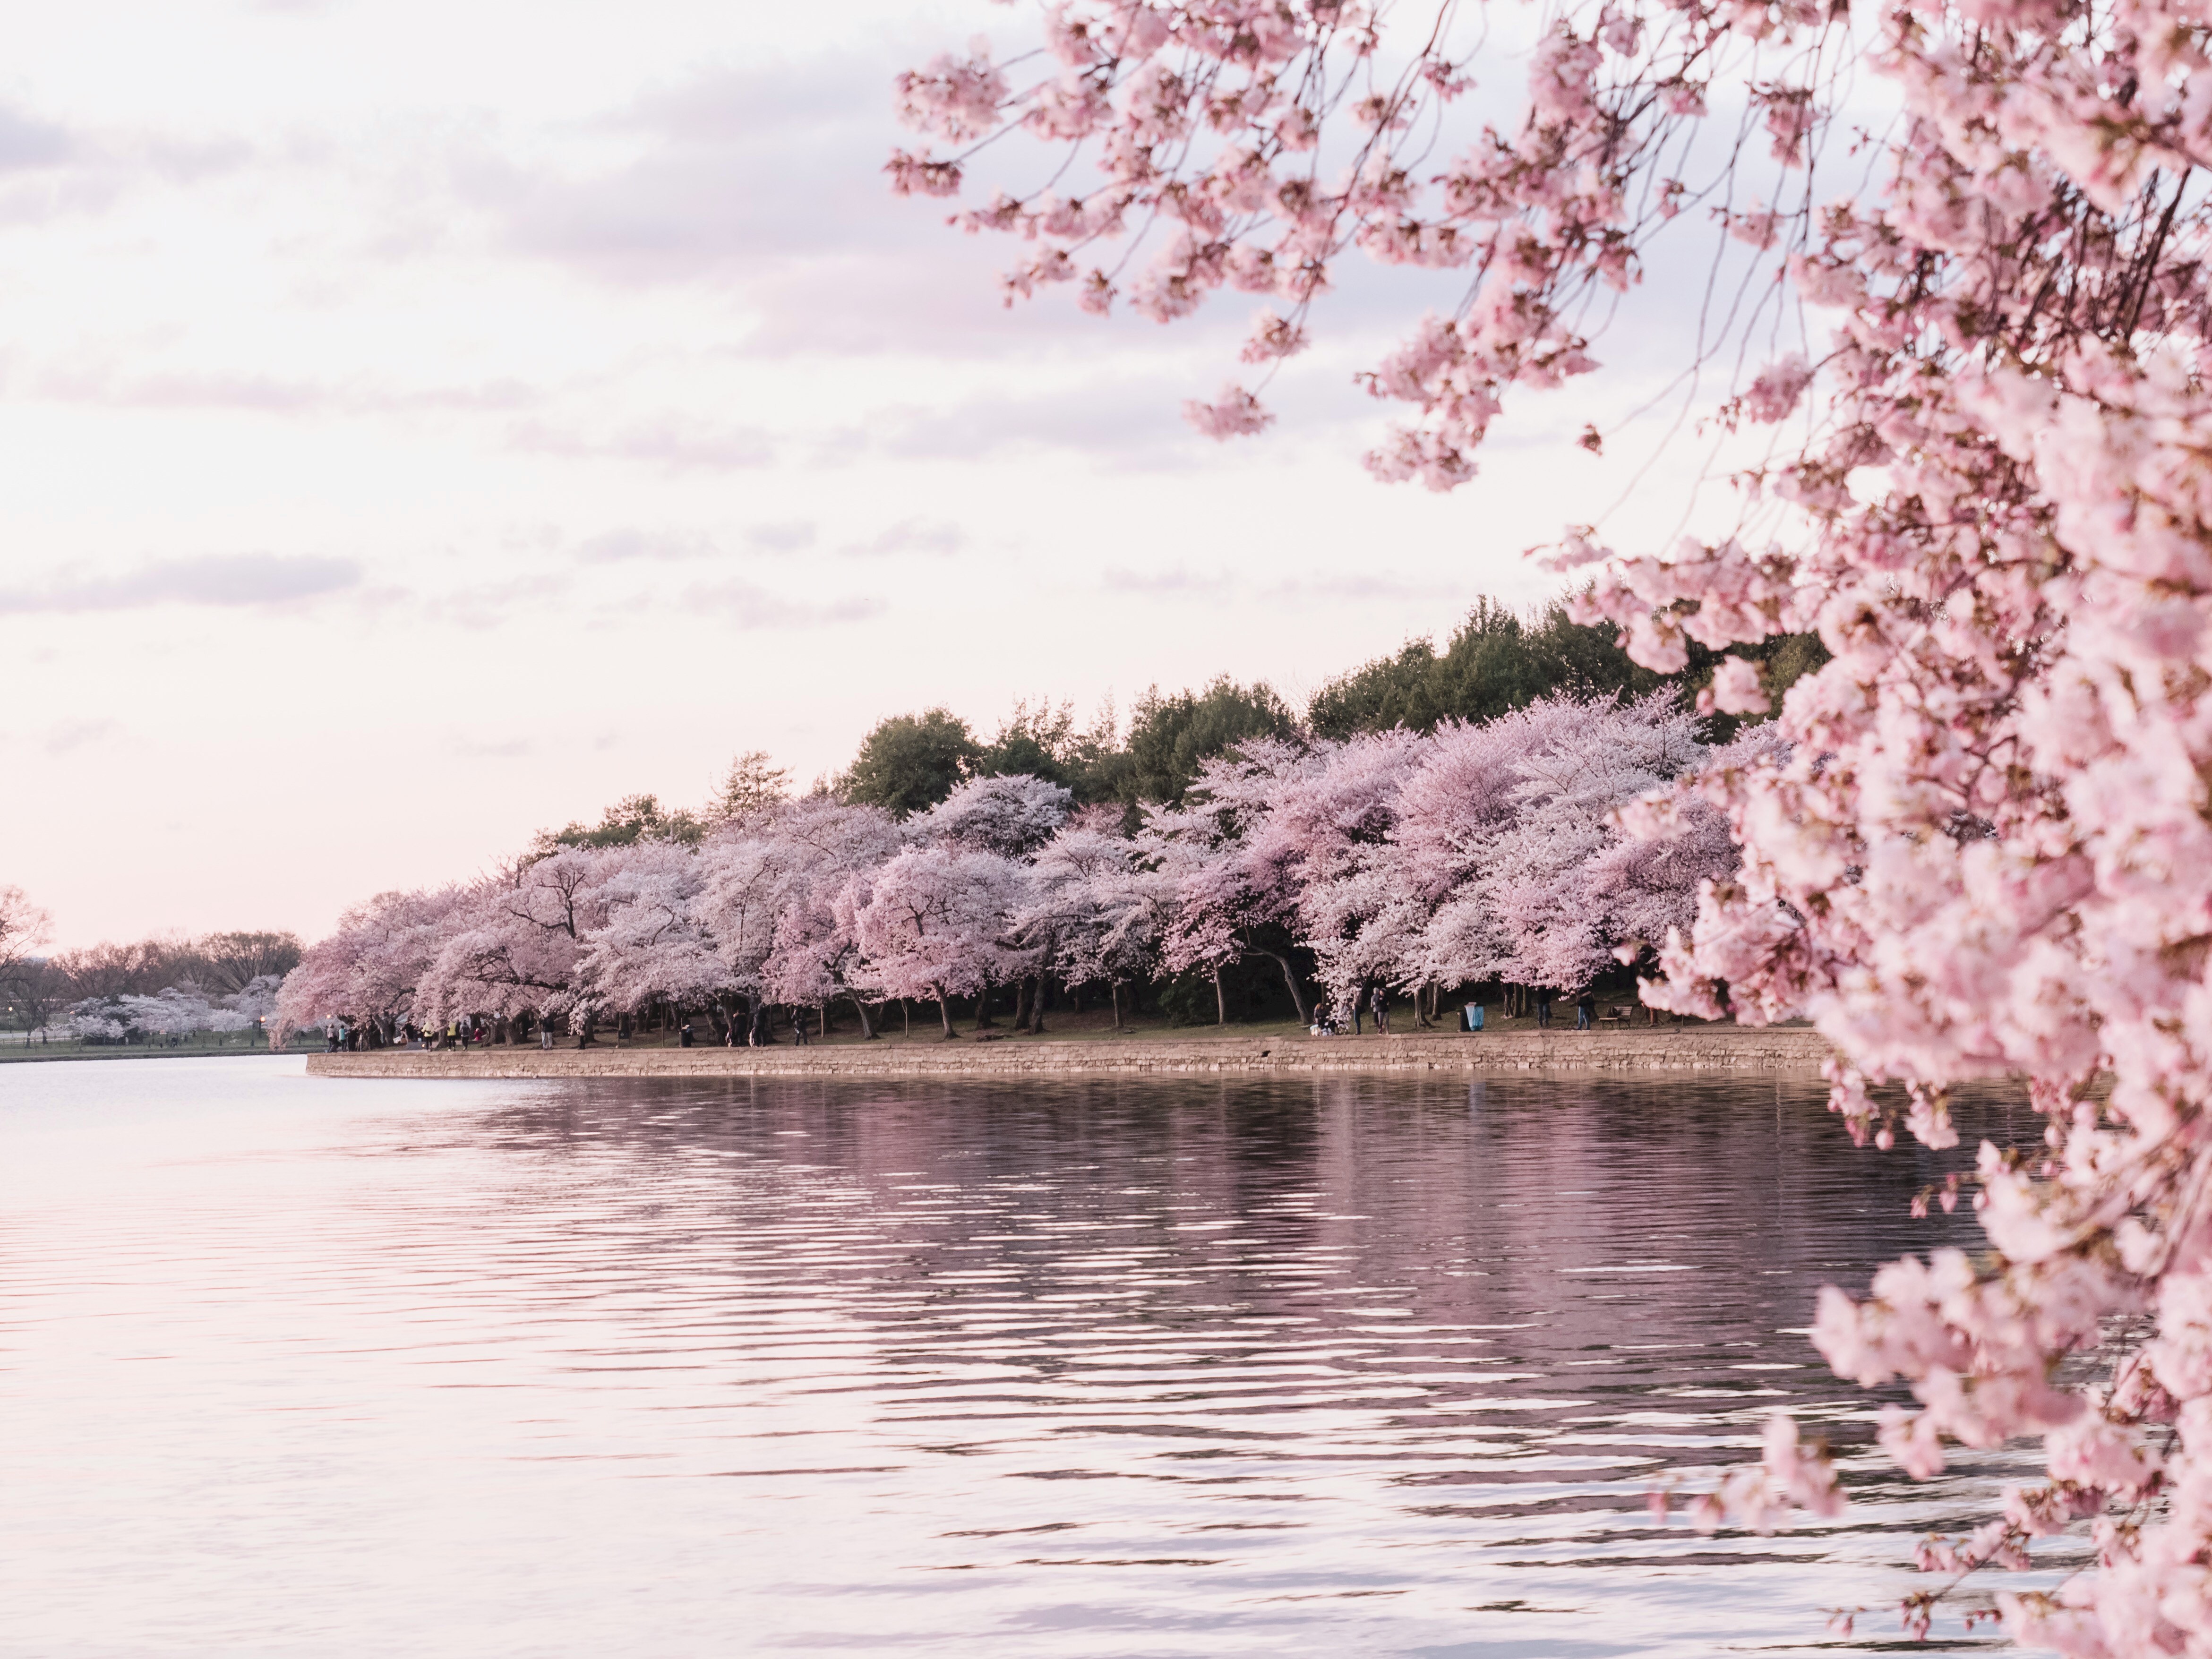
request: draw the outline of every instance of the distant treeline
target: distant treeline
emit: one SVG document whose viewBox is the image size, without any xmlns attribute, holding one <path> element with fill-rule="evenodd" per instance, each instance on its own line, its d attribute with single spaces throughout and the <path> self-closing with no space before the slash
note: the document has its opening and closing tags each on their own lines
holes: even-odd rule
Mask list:
<svg viewBox="0 0 2212 1659">
<path fill-rule="evenodd" d="M 60 1011 L 89 1001 L 111 1002 L 125 997 L 154 997 L 174 988 L 195 989 L 213 1000 L 238 996 L 259 978 L 281 978 L 299 964 L 304 949 L 298 936 L 289 932 L 235 931 L 198 936 L 161 935 L 125 943 L 104 943 L 44 957 L 26 957 L 12 962 L 0 978 L 0 1013 L 9 1025 L 35 1029 L 44 1026 Z"/>
<path fill-rule="evenodd" d="M 1616 693 L 1632 698 L 1672 685 L 1686 708 L 1709 681 L 1720 654 L 1690 642 L 1688 664 L 1678 675 L 1661 676 L 1632 663 L 1611 626 L 1577 624 L 1559 600 L 1526 617 L 1486 599 L 1478 602 L 1441 651 L 1425 636 L 1325 683 L 1301 714 L 1265 681 L 1243 685 L 1223 675 L 1200 689 L 1166 693 L 1152 686 L 1134 701 L 1124 731 L 1110 708 L 1089 726 L 1079 726 L 1067 703 L 1020 704 L 988 741 L 943 707 L 883 719 L 866 736 L 848 769 L 822 784 L 827 793 L 906 817 L 943 803 L 961 783 L 981 777 L 1031 775 L 1069 790 L 1079 805 L 1121 805 L 1133 824 L 1140 802 L 1179 806 L 1204 763 L 1256 738 L 1338 740 L 1398 728 L 1429 734 L 1448 720 L 1483 723 L 1559 692 L 1589 699 Z M 648 839 L 696 844 L 714 825 L 783 795 L 790 775 L 757 750 L 739 757 L 716 797 L 702 810 L 665 808 L 653 794 L 630 795 L 607 810 L 598 824 L 575 823 L 539 835 L 538 848 L 621 846 Z M 1801 634 L 1732 651 L 1759 663 L 1764 687 L 1775 703 L 1794 681 L 1827 661 L 1817 636 Z M 1729 741 L 1743 721 L 1717 713 L 1707 722 L 1712 741 Z"/>
</svg>

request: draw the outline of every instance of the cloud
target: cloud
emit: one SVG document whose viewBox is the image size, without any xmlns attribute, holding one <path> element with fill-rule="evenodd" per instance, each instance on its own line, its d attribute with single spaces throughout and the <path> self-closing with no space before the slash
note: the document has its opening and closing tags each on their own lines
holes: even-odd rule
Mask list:
<svg viewBox="0 0 2212 1659">
<path fill-rule="evenodd" d="M 362 580 L 362 569 L 356 561 L 311 556 L 246 554 L 155 561 L 116 575 L 64 576 L 40 588 L 0 588 L 0 615 L 128 611 L 171 603 L 224 607 L 245 607 L 278 605 L 319 598 L 355 587 Z"/>
<path fill-rule="evenodd" d="M 12 171 L 53 167 L 69 161 L 78 150 L 76 143 L 65 129 L 7 110 L 0 110 L 0 171 Z"/>
<path fill-rule="evenodd" d="M 525 158 L 472 131 L 446 155 L 445 185 L 461 210 L 481 218 L 493 243 L 511 253 L 556 264 L 594 281 L 628 287 L 708 283 L 732 293 L 751 326 L 742 349 L 750 356 L 912 355 L 935 358 L 1034 354 L 1047 341 L 1077 341 L 1098 354 L 1128 349 L 1066 301 L 1004 308 L 998 278 L 1024 250 L 1011 239 L 959 237 L 945 226 L 944 204 L 894 198 L 881 171 L 892 145 L 915 142 L 895 121 L 890 86 L 903 57 L 889 50 L 824 53 L 766 70 L 714 71 L 649 94 L 568 136 L 602 144 L 604 161 Z"/>
<path fill-rule="evenodd" d="M 684 605 L 689 611 L 712 611 L 741 629 L 823 626 L 862 621 L 883 613 L 884 603 L 874 598 L 855 597 L 821 603 L 800 602 L 750 582 L 734 580 L 721 583 L 694 585 L 683 594 Z"/>
<path fill-rule="evenodd" d="M 746 540 L 754 546 L 764 551 L 779 552 L 794 551 L 811 546 L 817 539 L 817 527 L 812 521 L 795 520 L 754 526 L 746 531 Z"/>
<path fill-rule="evenodd" d="M 1152 572 L 1111 567 L 1103 573 L 1100 586 L 1109 594 L 1233 599 L 1241 606 L 1265 605 L 1304 610 L 1313 605 L 1437 599 L 1440 593 L 1435 586 L 1365 573 L 1352 576 L 1270 576 L 1263 580 L 1224 569 L 1207 575 L 1180 566 Z"/>
<path fill-rule="evenodd" d="M 1041 392 L 988 394 L 937 410 L 910 407 L 886 410 L 870 422 L 880 450 L 896 458 L 931 460 L 977 458 L 1003 453 L 1065 448 L 1101 463 L 1149 471 L 1179 471 L 1213 461 L 1216 447 L 1191 432 L 1180 416 L 1181 403 L 1191 390 L 1164 376 L 1160 379 L 1072 386 Z"/>
<path fill-rule="evenodd" d="M 878 173 L 895 133 L 889 93 L 890 60 L 847 53 L 765 70 L 717 71 L 647 95 L 594 125 L 624 153 L 622 161 L 594 171 L 520 164 L 488 149 L 461 149 L 450 159 L 452 184 L 464 201 L 490 216 L 501 240 L 515 251 L 570 265 L 606 280 L 627 283 L 695 281 L 798 254 L 883 244 L 882 215 L 890 199 Z"/>
<path fill-rule="evenodd" d="M 507 438 L 513 447 L 534 453 L 580 459 L 606 459 L 655 464 L 669 471 L 726 471 L 769 466 L 776 459 L 774 444 L 765 430 L 750 426 L 717 429 L 672 417 L 600 436 L 565 430 L 536 422 L 520 423 L 511 429 Z"/>
<path fill-rule="evenodd" d="M 197 133 L 183 137 L 144 131 L 115 131 L 100 134 L 66 127 L 10 107 L 0 106 L 0 227 L 40 224 L 67 216 L 106 211 L 149 185 L 191 183 L 214 173 L 234 171 L 255 158 L 253 148 L 234 138 Z"/>
<path fill-rule="evenodd" d="M 112 742 L 122 735 L 122 727 L 112 719 L 64 721 L 50 729 L 45 735 L 43 748 L 49 757 L 57 758 L 83 748 L 101 746 Z"/>
<path fill-rule="evenodd" d="M 489 759 L 523 758 L 532 753 L 534 746 L 529 739 L 491 741 L 464 738 L 453 745 L 453 751 L 464 757 Z"/>
<path fill-rule="evenodd" d="M 915 552 L 943 556 L 957 552 L 967 544 L 967 535 L 960 528 L 947 522 L 931 523 L 918 520 L 907 520 L 887 529 L 868 541 L 848 544 L 839 550 L 844 556 L 856 557 L 884 557 L 901 553 Z"/>
<path fill-rule="evenodd" d="M 510 378 L 471 386 L 430 386 L 404 391 L 359 382 L 339 383 L 286 378 L 268 374 L 191 371 L 149 374 L 120 374 L 106 366 L 74 366 L 54 369 L 39 376 L 29 389 L 45 400 L 112 407 L 160 409 L 223 409 L 286 415 L 323 413 L 349 415 L 451 410 L 465 412 L 507 411 L 534 406 L 544 400 L 538 390 Z"/>
<path fill-rule="evenodd" d="M 718 550 L 711 540 L 696 532 L 656 532 L 621 529 L 606 532 L 578 544 L 574 555 L 579 562 L 595 564 L 617 563 L 642 561 L 678 562 L 712 556 Z"/>
</svg>

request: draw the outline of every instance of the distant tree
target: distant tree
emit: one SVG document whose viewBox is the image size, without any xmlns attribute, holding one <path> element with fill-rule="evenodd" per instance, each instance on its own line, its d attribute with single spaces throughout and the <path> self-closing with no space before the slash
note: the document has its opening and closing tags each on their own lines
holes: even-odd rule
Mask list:
<svg viewBox="0 0 2212 1659">
<path fill-rule="evenodd" d="M 1428 733 L 1449 719 L 1481 724 L 1559 693 L 1589 699 L 1616 693 L 1638 698 L 1663 685 L 1679 685 L 1685 708 L 1710 682 L 1722 653 L 1692 644 L 1684 669 L 1665 677 L 1633 663 L 1611 624 L 1584 625 L 1571 620 L 1565 600 L 1553 601 L 1527 619 L 1487 598 L 1479 600 L 1441 653 L 1424 637 L 1326 683 L 1309 703 L 1308 722 L 1317 737 L 1338 739 L 1398 726 Z M 1737 651 L 1765 665 L 1763 683 L 1774 701 L 1798 678 L 1826 663 L 1827 653 L 1813 635 L 1795 635 L 1767 641 L 1757 651 Z M 1710 735 L 1725 742 L 1743 722 L 1733 714 L 1715 713 Z"/>
<path fill-rule="evenodd" d="M 747 816 L 789 798 L 790 769 L 775 765 L 771 756 L 763 750 L 748 750 L 737 756 L 704 810 L 704 817 L 709 823 L 720 823 Z"/>
<path fill-rule="evenodd" d="M 599 823 L 591 827 L 574 821 L 558 831 L 541 831 L 532 847 L 532 856 L 544 857 L 562 848 L 602 848 L 633 845 L 641 842 L 668 842 L 693 846 L 702 839 L 707 826 L 699 816 L 685 809 L 664 809 L 653 793 L 628 795 L 604 810 Z"/>
<path fill-rule="evenodd" d="M 280 979 L 300 963 L 304 950 L 299 936 L 289 932 L 241 931 L 206 934 L 194 942 L 193 951 L 200 959 L 200 978 L 222 995 L 235 997 L 258 979 L 272 975 Z"/>
<path fill-rule="evenodd" d="M 1019 701 L 991 743 L 981 750 L 974 769 L 979 776 L 1027 775 L 1073 790 L 1077 740 L 1071 703 L 1043 700 L 1033 706 L 1025 699 Z"/>
<path fill-rule="evenodd" d="M 46 1027 L 57 1012 L 69 1002 L 70 988 L 67 979 L 49 958 L 26 955 L 0 982 L 0 1003 L 25 1030 L 38 1030 Z"/>
<path fill-rule="evenodd" d="M 866 736 L 849 770 L 839 781 L 838 793 L 854 804 L 877 805 L 901 818 L 938 805 L 978 769 L 984 750 L 966 723 L 941 706 L 915 714 L 894 716 L 879 722 Z"/>
<path fill-rule="evenodd" d="M 1127 757 L 1118 740 L 1114 706 L 1109 698 L 1089 728 L 1077 728 L 1070 702 L 1020 701 L 975 764 L 975 772 L 981 776 L 1028 775 L 1068 789 L 1078 805 L 1120 799 Z"/>
<path fill-rule="evenodd" d="M 1154 685 L 1136 702 L 1127 744 L 1127 766 L 1120 781 L 1121 799 L 1178 805 L 1206 761 L 1231 754 L 1255 738 L 1293 739 L 1301 735 L 1300 721 L 1282 698 L 1263 681 L 1241 686 L 1224 674 L 1200 690 L 1163 696 Z"/>
<path fill-rule="evenodd" d="M 47 912 L 32 903 L 21 887 L 0 885 L 0 998 L 20 1012 L 24 1011 L 28 994 L 47 977 L 45 962 L 35 954 L 51 938 L 51 920 Z"/>
<path fill-rule="evenodd" d="M 198 964 L 190 942 L 179 938 L 153 937 L 127 943 L 105 942 L 57 954 L 52 960 L 57 969 L 67 979 L 71 1000 L 110 999 L 130 994 L 151 995 L 190 973 Z"/>
</svg>

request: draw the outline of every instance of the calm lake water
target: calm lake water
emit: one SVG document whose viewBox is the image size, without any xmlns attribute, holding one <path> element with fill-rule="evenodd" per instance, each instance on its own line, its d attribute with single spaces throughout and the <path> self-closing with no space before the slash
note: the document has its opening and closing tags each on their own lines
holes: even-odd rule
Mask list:
<svg viewBox="0 0 2212 1659">
<path fill-rule="evenodd" d="M 1776 1403 L 1863 1447 L 1877 1401 L 1830 1377 L 1802 1330 L 1822 1281 L 1974 1233 L 1965 1215 L 1915 1222 L 1911 1194 L 1942 1164 L 1852 1151 L 1814 1083 L 1559 1077 L 1463 1082 L 968 1085 L 318 1081 L 287 1058 L 0 1066 L 0 1655 L 1709 1655 L 1834 1652 L 1821 1608 L 1894 1602 L 1922 1529 L 1973 1516 L 2003 1472 L 1989 1462 L 1913 1486 L 1856 1456 L 1846 1521 L 1771 1539 L 1657 1527 L 1644 1495 L 1667 1470 L 1744 1456 Z M 1893 1614 L 1861 1621 L 1868 1647 L 1894 1641 Z"/>
</svg>

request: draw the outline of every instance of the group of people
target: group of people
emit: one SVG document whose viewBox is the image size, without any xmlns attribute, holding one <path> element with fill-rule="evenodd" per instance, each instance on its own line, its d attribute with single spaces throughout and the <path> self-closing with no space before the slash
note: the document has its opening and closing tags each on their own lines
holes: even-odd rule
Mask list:
<svg viewBox="0 0 2212 1659">
<path fill-rule="evenodd" d="M 1576 1030 L 1591 1030 L 1595 1021 L 1597 1004 L 1594 992 L 1586 988 L 1577 998 L 1575 1004 L 1577 1013 Z M 1551 1027 L 1553 994 L 1550 988 L 1538 988 L 1534 994 L 1535 1012 L 1538 1028 L 1547 1030 Z"/>
</svg>

